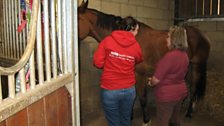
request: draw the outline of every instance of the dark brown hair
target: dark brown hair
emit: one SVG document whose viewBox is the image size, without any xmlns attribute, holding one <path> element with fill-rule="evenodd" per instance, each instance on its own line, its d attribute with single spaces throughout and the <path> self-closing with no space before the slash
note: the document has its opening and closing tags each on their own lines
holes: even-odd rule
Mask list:
<svg viewBox="0 0 224 126">
<path fill-rule="evenodd" d="M 137 20 L 130 16 L 127 17 L 123 19 L 119 22 L 118 23 L 119 26 L 118 27 L 119 30 L 123 30 L 128 31 L 134 30 L 138 24 Z"/>
</svg>

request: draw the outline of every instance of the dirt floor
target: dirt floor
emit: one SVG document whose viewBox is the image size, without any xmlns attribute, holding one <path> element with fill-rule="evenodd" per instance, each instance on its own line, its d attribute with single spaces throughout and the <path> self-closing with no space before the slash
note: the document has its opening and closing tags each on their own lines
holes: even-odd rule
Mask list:
<svg viewBox="0 0 224 126">
<path fill-rule="evenodd" d="M 223 126 L 224 124 L 224 122 L 217 122 L 217 121 L 213 119 L 214 118 L 205 113 L 195 113 L 194 117 L 191 119 L 187 119 L 183 117 L 181 126 Z M 83 123 L 82 121 L 82 126 L 107 126 L 106 120 L 105 119 L 103 115 L 104 114 L 100 114 L 96 115 L 94 114 L 92 119 L 86 119 Z M 142 115 L 141 117 L 140 113 L 135 115 L 133 120 L 132 122 L 132 126 L 142 126 L 143 124 L 142 119 Z M 152 120 L 151 125 L 147 125 L 150 126 L 156 126 L 155 119 L 155 117 L 153 117 Z"/>
<path fill-rule="evenodd" d="M 205 97 L 202 104 L 204 105 L 201 105 L 203 110 L 207 111 L 211 116 L 215 118 L 215 120 L 222 121 L 224 120 L 224 77 L 223 79 L 224 73 L 218 73 L 218 72 L 214 70 L 210 70 L 207 75 L 207 85 L 206 90 Z M 223 125 L 224 126 L 224 122 Z"/>
<path fill-rule="evenodd" d="M 209 113 L 199 112 L 195 113 L 194 113 L 193 117 L 191 119 L 187 118 L 184 117 L 184 113 L 182 116 L 182 121 L 181 126 L 223 126 L 224 124 L 224 122 L 219 122 L 209 115 Z M 142 116 L 140 115 L 136 115 L 133 121 L 133 122 L 132 126 L 142 126 Z M 152 119 L 151 125 L 147 125 L 150 126 L 156 126 L 155 117 L 154 115 Z"/>
<path fill-rule="evenodd" d="M 224 121 L 217 120 L 207 112 L 199 108 L 198 110 L 195 110 L 194 114 L 193 112 L 193 116 L 191 119 L 187 118 L 184 117 L 184 113 L 183 111 L 182 120 L 181 126 L 224 126 Z M 100 112 L 90 114 L 89 113 L 88 118 L 83 118 L 82 121 L 82 126 L 107 126 L 107 124 L 104 115 L 102 111 L 98 111 Z M 140 108 L 139 107 L 135 107 L 134 112 L 134 118 L 132 122 L 132 126 L 143 126 L 142 117 L 142 113 Z M 155 119 L 155 109 L 156 108 L 152 109 L 152 118 L 151 125 L 147 125 L 150 126 L 156 126 Z"/>
</svg>

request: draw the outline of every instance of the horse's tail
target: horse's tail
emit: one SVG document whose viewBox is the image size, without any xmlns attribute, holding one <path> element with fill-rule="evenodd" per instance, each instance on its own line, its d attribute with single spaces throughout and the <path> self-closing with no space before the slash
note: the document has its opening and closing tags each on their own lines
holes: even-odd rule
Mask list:
<svg viewBox="0 0 224 126">
<path fill-rule="evenodd" d="M 200 78 L 197 84 L 195 94 L 196 92 L 195 96 L 196 100 L 203 100 L 203 99 L 205 95 L 206 88 L 207 82 L 207 62 L 210 51 L 210 40 L 207 35 L 206 35 L 201 32 L 200 32 L 202 36 L 201 37 L 203 38 L 201 38 L 203 42 L 202 44 L 204 47 L 203 49 L 205 50 L 202 51 L 204 55 L 203 58 L 205 59 L 199 64 L 198 65 L 200 74 Z"/>
<path fill-rule="evenodd" d="M 198 66 L 199 67 L 200 77 L 200 78 L 196 85 L 195 94 L 195 99 L 198 101 L 202 100 L 204 98 L 206 89 L 207 79 L 207 61 L 203 63 Z"/>
<path fill-rule="evenodd" d="M 198 36 L 196 44 L 195 41 L 191 41 L 191 44 L 194 45 L 190 50 L 191 50 L 191 54 L 189 55 L 192 55 L 189 70 L 187 77 L 188 81 L 193 81 L 193 83 L 191 82 L 189 82 L 190 86 L 190 94 L 192 96 L 191 100 L 201 100 L 204 98 L 206 89 L 207 77 L 207 62 L 210 50 L 210 41 L 208 37 L 199 30 L 193 27 L 184 27 L 191 31 L 194 31 L 188 34 L 192 34 L 188 36 L 190 37 L 194 37 L 193 33 L 198 35 Z M 192 88 L 194 89 L 191 90 L 191 87 Z M 191 85 L 192 84 L 194 85 Z"/>
<path fill-rule="evenodd" d="M 203 100 L 203 99 L 205 95 L 207 80 L 207 62 L 201 63 L 202 64 L 197 64 L 190 62 L 189 66 L 188 70 L 189 69 L 187 74 L 186 75 L 186 79 L 185 77 L 188 86 L 189 92 L 189 97 L 187 98 L 191 98 L 188 100 L 197 101 Z M 195 78 L 196 75 L 194 75 L 196 71 L 195 72 L 195 67 L 197 67 L 197 71 L 198 73 L 196 74 L 200 74 L 198 79 Z M 196 80 L 193 79 L 196 79 L 197 81 L 193 83 L 191 82 Z"/>
</svg>

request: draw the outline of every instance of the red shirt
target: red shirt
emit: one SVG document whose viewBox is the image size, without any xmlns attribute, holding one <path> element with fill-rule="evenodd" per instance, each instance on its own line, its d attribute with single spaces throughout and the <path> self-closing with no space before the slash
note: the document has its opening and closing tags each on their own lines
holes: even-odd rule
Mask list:
<svg viewBox="0 0 224 126">
<path fill-rule="evenodd" d="M 166 102 L 175 101 L 179 100 L 183 98 L 187 95 L 187 88 L 185 82 L 185 76 L 187 72 L 188 68 L 189 60 L 187 55 L 185 51 L 175 50 L 171 50 L 173 51 L 169 51 L 165 56 L 161 58 L 161 60 L 157 63 L 156 68 L 154 75 L 160 82 L 155 86 L 154 91 L 156 97 L 156 101 L 161 102 Z"/>
<path fill-rule="evenodd" d="M 110 90 L 115 90 L 124 88 L 128 88 L 134 85 L 136 81 L 135 78 L 134 70 L 135 64 L 142 62 L 142 54 L 141 49 L 134 36 L 131 32 L 123 31 L 118 31 L 113 31 L 111 35 L 105 38 L 99 45 L 96 51 L 95 51 L 93 59 L 94 59 L 94 65 L 98 68 L 102 68 L 103 70 L 103 74 L 102 72 L 100 83 L 101 83 L 101 87 Z"/>
</svg>

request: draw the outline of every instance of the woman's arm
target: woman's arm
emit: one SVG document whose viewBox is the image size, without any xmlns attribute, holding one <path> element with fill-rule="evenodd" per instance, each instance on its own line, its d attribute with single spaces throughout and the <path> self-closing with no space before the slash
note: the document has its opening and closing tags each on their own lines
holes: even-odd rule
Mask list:
<svg viewBox="0 0 224 126">
<path fill-rule="evenodd" d="M 102 41 L 98 46 L 98 47 L 94 54 L 93 58 L 93 62 L 94 66 L 95 66 L 100 69 L 102 69 L 104 65 L 105 61 L 106 54 L 104 45 L 105 41 Z"/>
</svg>

